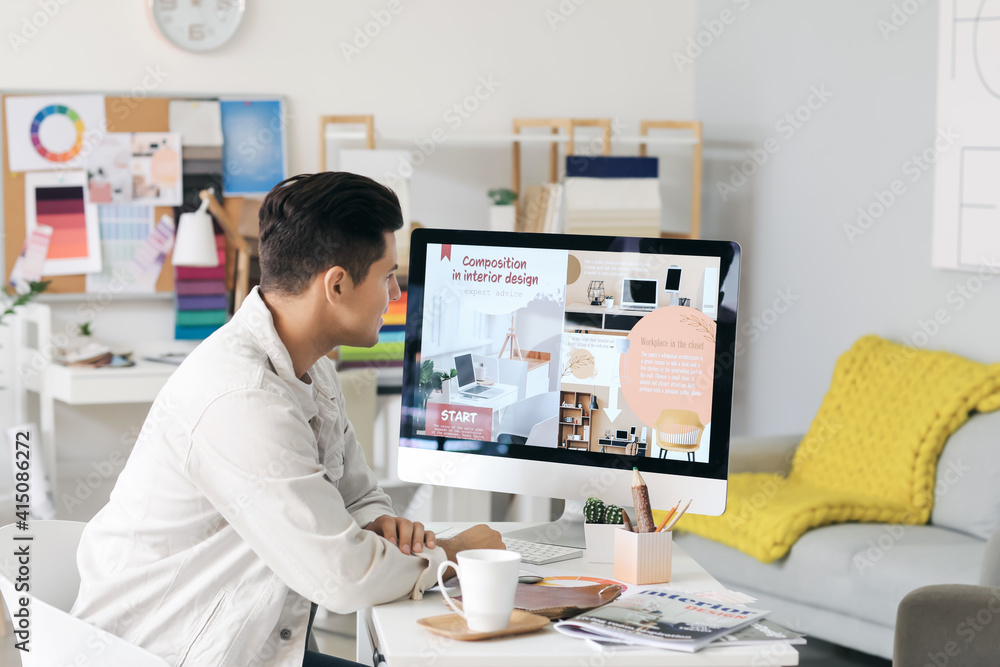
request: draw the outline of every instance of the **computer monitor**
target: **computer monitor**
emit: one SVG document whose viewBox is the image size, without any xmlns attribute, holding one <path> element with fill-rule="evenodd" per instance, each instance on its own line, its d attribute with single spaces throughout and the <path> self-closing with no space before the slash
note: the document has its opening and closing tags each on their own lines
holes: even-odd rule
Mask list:
<svg viewBox="0 0 1000 667">
<path fill-rule="evenodd" d="M 610 503 L 631 506 L 632 469 L 637 466 L 646 481 L 653 507 L 668 508 L 680 499 L 692 499 L 691 512 L 716 516 L 725 511 L 736 336 L 736 313 L 740 251 L 738 244 L 720 241 L 418 229 L 411 235 L 398 473 L 406 481 L 567 499 L 567 505 L 595 495 Z M 659 289 L 672 266 L 699 276 L 710 270 L 719 276 L 713 317 L 690 306 L 661 306 L 647 313 L 593 306 L 586 290 L 594 279 L 608 284 L 647 281 Z M 450 376 L 457 357 L 476 354 L 490 360 L 495 397 L 485 399 L 437 390 L 429 378 Z M 620 435 L 636 425 L 650 430 L 644 447 L 614 442 L 608 434 Z M 580 543 L 583 533 L 563 524 L 558 531 L 536 531 L 534 539 L 555 534 L 557 543 Z M 699 280 L 677 287 L 688 303 L 703 303 Z"/>
</svg>

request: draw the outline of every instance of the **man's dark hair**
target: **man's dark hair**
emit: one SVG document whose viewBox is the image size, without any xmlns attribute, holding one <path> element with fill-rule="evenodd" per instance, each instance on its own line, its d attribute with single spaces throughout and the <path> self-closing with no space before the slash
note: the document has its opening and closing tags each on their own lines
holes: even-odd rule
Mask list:
<svg viewBox="0 0 1000 667">
<path fill-rule="evenodd" d="M 345 172 L 325 172 L 294 176 L 275 186 L 263 200 L 259 215 L 261 291 L 293 295 L 301 294 L 316 275 L 334 266 L 342 266 L 356 285 L 364 281 L 372 264 L 383 256 L 386 248 L 385 233 L 401 229 L 403 222 L 399 201 L 392 190 L 367 177 Z"/>
</svg>

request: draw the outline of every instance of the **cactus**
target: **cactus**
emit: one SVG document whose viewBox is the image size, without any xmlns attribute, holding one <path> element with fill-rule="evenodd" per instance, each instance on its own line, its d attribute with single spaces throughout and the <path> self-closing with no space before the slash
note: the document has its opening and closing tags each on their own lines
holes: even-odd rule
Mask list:
<svg viewBox="0 0 1000 667">
<path fill-rule="evenodd" d="M 585 519 L 587 523 L 594 523 L 598 524 L 604 522 L 605 512 L 605 504 L 599 499 L 595 497 L 591 497 L 586 502 L 584 508 Z"/>
<path fill-rule="evenodd" d="M 622 512 L 622 508 L 619 506 L 611 504 L 606 506 L 603 523 L 608 524 L 623 524 Z"/>
</svg>

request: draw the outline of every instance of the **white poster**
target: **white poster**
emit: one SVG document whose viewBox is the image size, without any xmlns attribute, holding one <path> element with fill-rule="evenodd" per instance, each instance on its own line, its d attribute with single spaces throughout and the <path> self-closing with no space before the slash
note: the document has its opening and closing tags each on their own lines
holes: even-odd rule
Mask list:
<svg viewBox="0 0 1000 667">
<path fill-rule="evenodd" d="M 1000 76 L 1000 0 L 941 0 L 939 12 L 937 134 L 934 146 L 925 151 L 925 159 L 935 167 L 935 192 L 932 259 L 934 267 L 975 271 L 985 266 L 1000 266 L 1000 189 L 996 185 L 1000 172 Z"/>
<path fill-rule="evenodd" d="M 106 131 L 105 98 L 100 95 L 51 95 L 47 96 L 8 96 L 5 103 L 6 133 L 10 172 L 16 172 L 72 168 L 81 168 L 84 156 Z"/>
</svg>

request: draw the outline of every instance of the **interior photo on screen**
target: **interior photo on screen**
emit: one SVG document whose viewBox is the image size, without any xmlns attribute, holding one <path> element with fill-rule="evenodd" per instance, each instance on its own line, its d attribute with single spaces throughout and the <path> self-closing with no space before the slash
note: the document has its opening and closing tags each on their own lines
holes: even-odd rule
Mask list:
<svg viewBox="0 0 1000 667">
<path fill-rule="evenodd" d="M 593 495 L 617 504 L 629 504 L 632 467 L 640 469 L 652 494 L 692 499 L 691 513 L 720 515 L 726 506 L 740 252 L 732 242 L 608 236 L 510 233 L 418 228 L 411 236 L 403 390 L 397 469 L 401 480 L 582 501 Z M 537 542 L 554 539 L 540 534 L 553 530 L 564 547 L 583 543 L 582 505 L 569 505 L 558 526 L 533 527 L 522 538 Z"/>
<path fill-rule="evenodd" d="M 418 434 L 442 438 L 585 451 L 593 453 L 707 462 L 710 454 L 719 257 L 709 257 L 537 248 L 500 248 L 487 246 L 428 244 L 426 253 L 420 357 L 422 373 L 428 381 L 421 399 L 425 418 Z"/>
</svg>

